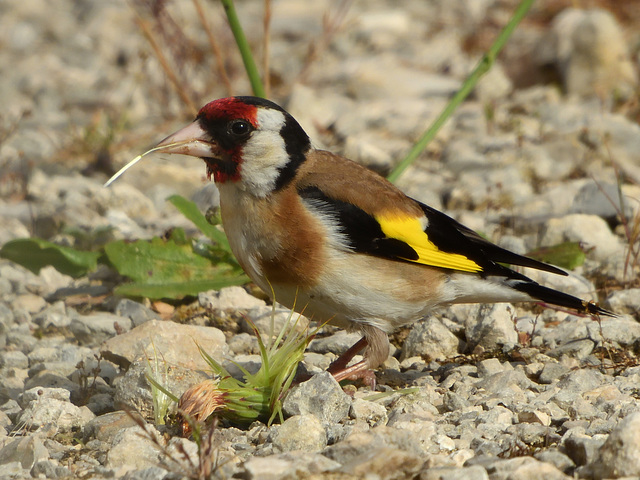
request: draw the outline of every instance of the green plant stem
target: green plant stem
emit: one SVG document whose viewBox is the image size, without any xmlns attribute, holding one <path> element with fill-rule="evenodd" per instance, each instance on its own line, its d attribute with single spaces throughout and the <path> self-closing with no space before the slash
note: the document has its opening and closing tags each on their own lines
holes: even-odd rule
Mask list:
<svg viewBox="0 0 640 480">
<path fill-rule="evenodd" d="M 251 84 L 254 95 L 261 97 L 266 98 L 265 92 L 256 64 L 254 60 L 247 40 L 242 28 L 236 12 L 233 0 L 220 0 L 223 6 L 231 29 L 242 57 L 245 68 Z"/>
<path fill-rule="evenodd" d="M 479 80 L 492 66 L 497 56 L 516 27 L 527 13 L 535 0 L 522 0 L 508 24 L 504 28 L 465 81 L 459 90 L 450 101 L 438 117 L 413 147 L 407 155 L 394 169 L 387 178 L 394 183 L 404 171 L 407 168 L 416 160 L 451 115 L 471 92 Z"/>
</svg>

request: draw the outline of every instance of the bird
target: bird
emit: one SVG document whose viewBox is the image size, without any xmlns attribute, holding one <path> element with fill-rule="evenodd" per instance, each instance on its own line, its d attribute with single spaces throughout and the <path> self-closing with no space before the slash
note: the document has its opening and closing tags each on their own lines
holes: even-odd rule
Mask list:
<svg viewBox="0 0 640 480">
<path fill-rule="evenodd" d="M 212 177 L 219 191 L 222 225 L 234 255 L 251 280 L 276 301 L 315 320 L 362 333 L 362 338 L 329 368 L 337 380 L 365 376 L 386 361 L 390 350 L 388 334 L 430 315 L 436 308 L 459 303 L 538 302 L 565 308 L 584 315 L 615 315 L 596 304 L 539 284 L 510 266 L 526 267 L 566 276 L 562 269 L 503 249 L 444 213 L 410 197 L 379 174 L 340 155 L 314 148 L 309 136 L 291 114 L 272 101 L 250 95 L 216 99 L 201 108 L 193 122 L 160 142 L 152 151 L 198 157 L 204 161 L 208 179 Z M 363 360 L 347 367 L 348 362 L 364 348 Z"/>
</svg>

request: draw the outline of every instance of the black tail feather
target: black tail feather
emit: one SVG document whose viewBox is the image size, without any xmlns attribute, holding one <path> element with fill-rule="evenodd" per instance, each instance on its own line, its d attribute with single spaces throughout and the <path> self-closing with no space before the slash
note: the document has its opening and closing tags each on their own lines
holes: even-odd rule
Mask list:
<svg viewBox="0 0 640 480">
<path fill-rule="evenodd" d="M 527 294 L 534 298 L 546 303 L 571 309 L 583 314 L 590 315 L 599 315 L 611 317 L 615 317 L 615 314 L 599 306 L 594 301 L 585 301 L 573 296 L 541 285 L 532 281 L 527 282 L 518 282 L 513 284 L 512 287 L 517 290 Z"/>
</svg>

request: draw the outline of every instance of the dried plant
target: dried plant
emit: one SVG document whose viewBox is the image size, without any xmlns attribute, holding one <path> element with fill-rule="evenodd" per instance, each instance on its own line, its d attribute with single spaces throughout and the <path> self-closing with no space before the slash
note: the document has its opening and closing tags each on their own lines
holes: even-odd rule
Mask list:
<svg viewBox="0 0 640 480">
<path fill-rule="evenodd" d="M 292 383 L 299 363 L 303 358 L 304 352 L 315 333 L 302 333 L 295 331 L 299 317 L 293 320 L 294 313 L 291 311 L 289 318 L 274 340 L 267 345 L 256 327 L 250 322 L 257 338 L 262 362 L 259 370 L 252 374 L 240 365 L 236 364 L 242 373 L 244 380 L 239 380 L 231 376 L 225 368 L 209 355 L 198 345 L 201 354 L 211 368 L 217 378 L 204 381 L 188 389 L 180 400 L 179 409 L 180 413 L 201 422 L 215 414 L 236 423 L 247 425 L 258 419 L 269 424 L 277 417 L 282 421 L 282 400 Z M 182 425 L 185 435 L 193 427 L 183 421 Z"/>
</svg>

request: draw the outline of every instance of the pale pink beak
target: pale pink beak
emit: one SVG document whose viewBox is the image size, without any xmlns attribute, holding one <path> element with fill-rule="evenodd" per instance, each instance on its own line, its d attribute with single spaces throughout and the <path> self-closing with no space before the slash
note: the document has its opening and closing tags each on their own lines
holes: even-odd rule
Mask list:
<svg viewBox="0 0 640 480">
<path fill-rule="evenodd" d="M 207 174 L 209 178 L 213 173 L 215 169 L 215 163 L 222 158 L 223 153 L 216 142 L 210 140 L 206 133 L 196 121 L 161 141 L 157 146 L 138 156 L 124 166 L 107 181 L 104 185 L 106 188 L 122 175 L 127 170 L 138 162 L 147 155 L 154 152 L 160 152 L 172 154 L 182 154 L 197 157 L 204 159 L 207 166 Z"/>
<path fill-rule="evenodd" d="M 219 158 L 221 153 L 216 143 L 208 139 L 208 136 L 197 121 L 190 124 L 178 131 L 162 140 L 153 150 L 160 151 L 164 153 L 188 155 L 203 158 Z"/>
</svg>

